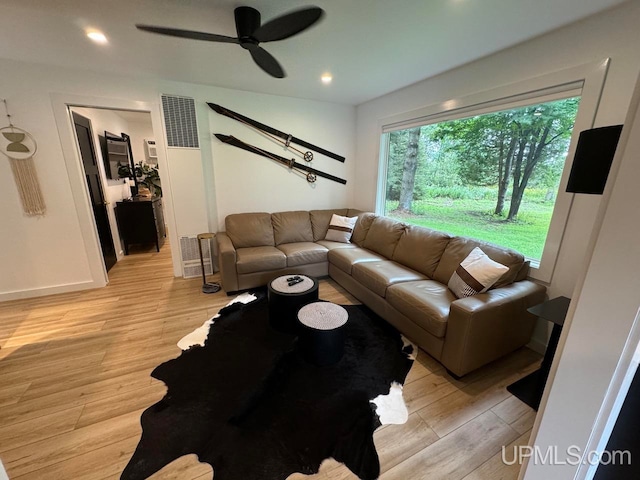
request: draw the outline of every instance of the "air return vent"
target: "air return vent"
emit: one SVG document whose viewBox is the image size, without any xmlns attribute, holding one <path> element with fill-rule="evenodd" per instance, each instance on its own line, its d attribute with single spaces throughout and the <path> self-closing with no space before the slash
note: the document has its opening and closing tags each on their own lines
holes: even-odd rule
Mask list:
<svg viewBox="0 0 640 480">
<path fill-rule="evenodd" d="M 182 236 L 180 239 L 180 244 L 183 272 L 183 278 L 191 278 L 201 276 L 202 272 L 199 253 L 197 236 Z M 205 273 L 206 275 L 210 275 L 213 273 L 213 269 L 211 259 L 211 250 L 209 241 L 203 240 L 202 245 Z"/>
<path fill-rule="evenodd" d="M 193 148 L 199 148 L 198 134 L 195 109 L 195 102 L 193 98 L 167 95 L 162 95 L 162 101 L 166 131 L 167 141 L 169 147 Z"/>
</svg>

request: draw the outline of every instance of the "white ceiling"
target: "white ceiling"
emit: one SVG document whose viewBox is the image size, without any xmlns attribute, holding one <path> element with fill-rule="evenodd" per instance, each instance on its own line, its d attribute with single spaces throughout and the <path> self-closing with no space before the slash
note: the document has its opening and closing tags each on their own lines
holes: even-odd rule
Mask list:
<svg viewBox="0 0 640 480">
<path fill-rule="evenodd" d="M 621 3 L 626 0 L 394 0 L 232 0 L 2 0 L 0 7 L 0 57 L 135 76 L 213 85 L 243 90 L 351 104 L 357 104 L 495 52 Z M 139 31 L 133 26 L 136 22 L 236 36 L 232 9 L 243 4 L 261 10 L 263 22 L 311 2 L 327 12 L 323 21 L 301 34 L 284 41 L 260 44 L 280 61 L 288 76 L 284 79 L 271 78 L 254 64 L 249 54 L 237 45 L 165 37 Z M 103 30 L 111 42 L 105 46 L 94 44 L 84 36 L 86 26 Z M 327 87 L 320 82 L 320 76 L 325 70 L 333 74 L 334 82 Z"/>
<path fill-rule="evenodd" d="M 141 112 L 118 110 L 108 110 L 116 114 L 128 122 L 139 123 L 143 123 L 151 125 L 151 117 L 150 113 L 146 112 Z"/>
</svg>

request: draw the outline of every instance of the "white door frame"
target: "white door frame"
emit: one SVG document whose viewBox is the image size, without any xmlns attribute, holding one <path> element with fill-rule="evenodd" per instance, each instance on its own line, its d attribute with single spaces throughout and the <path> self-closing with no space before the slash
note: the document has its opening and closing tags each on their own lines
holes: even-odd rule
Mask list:
<svg viewBox="0 0 640 480">
<path fill-rule="evenodd" d="M 178 246 L 178 240 L 173 205 L 173 200 L 165 147 L 166 141 L 159 103 L 69 94 L 52 93 L 51 98 L 54 116 L 57 125 L 73 199 L 87 257 L 88 258 L 93 287 L 102 287 L 108 284 L 108 276 L 103 262 L 97 230 L 92 212 L 81 159 L 77 146 L 70 109 L 72 107 L 79 107 L 148 112 L 151 116 L 152 128 L 158 145 L 158 161 L 163 187 L 163 202 L 170 243 L 174 246 L 171 248 L 174 276 L 180 276 L 182 272 Z"/>
</svg>

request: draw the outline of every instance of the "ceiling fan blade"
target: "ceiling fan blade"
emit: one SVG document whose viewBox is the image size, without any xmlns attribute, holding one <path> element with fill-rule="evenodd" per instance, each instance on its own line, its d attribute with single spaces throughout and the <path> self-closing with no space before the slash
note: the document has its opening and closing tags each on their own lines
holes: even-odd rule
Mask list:
<svg viewBox="0 0 640 480">
<path fill-rule="evenodd" d="M 270 75 L 276 78 L 284 78 L 286 75 L 284 71 L 278 62 L 274 57 L 261 47 L 255 45 L 248 48 L 248 49 L 253 59 L 257 65 Z"/>
<path fill-rule="evenodd" d="M 320 7 L 310 7 L 304 9 L 292 12 L 276 18 L 268 22 L 261 26 L 253 33 L 253 37 L 260 42 L 264 42 L 281 40 L 297 34 L 308 28 L 321 19 L 325 12 Z"/>
<path fill-rule="evenodd" d="M 143 31 L 165 35 L 183 38 L 207 41 L 229 43 L 240 44 L 238 38 L 202 32 L 163 27 L 136 24 L 136 28 Z"/>
</svg>

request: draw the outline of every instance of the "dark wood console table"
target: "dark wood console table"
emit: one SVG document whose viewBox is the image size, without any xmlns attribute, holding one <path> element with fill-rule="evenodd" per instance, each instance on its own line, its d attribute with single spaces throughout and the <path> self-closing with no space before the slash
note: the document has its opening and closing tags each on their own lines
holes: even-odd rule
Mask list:
<svg viewBox="0 0 640 480">
<path fill-rule="evenodd" d="M 155 197 L 153 198 L 135 198 L 129 201 L 123 201 L 117 202 L 116 209 L 116 216 L 121 238 L 122 238 L 125 255 L 129 255 L 129 245 L 134 244 L 155 243 L 158 252 L 165 239 L 166 234 L 162 206 L 162 197 Z"/>
<path fill-rule="evenodd" d="M 561 332 L 571 299 L 566 297 L 561 296 L 534 306 L 529 308 L 527 311 L 543 319 L 554 323 L 553 328 L 541 366 L 538 370 L 508 386 L 507 390 L 522 401 L 534 409 L 538 409 L 558 343 Z"/>
</svg>

